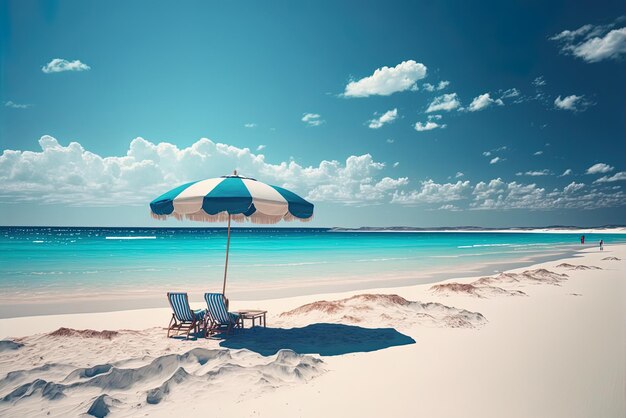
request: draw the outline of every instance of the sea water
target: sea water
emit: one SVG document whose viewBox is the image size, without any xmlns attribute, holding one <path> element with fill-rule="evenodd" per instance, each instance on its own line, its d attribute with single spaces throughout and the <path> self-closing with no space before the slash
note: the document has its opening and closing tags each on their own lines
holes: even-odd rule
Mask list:
<svg viewBox="0 0 626 418">
<path fill-rule="evenodd" d="M 579 234 L 560 233 L 426 232 L 340 232 L 319 228 L 234 228 L 231 233 L 228 279 L 228 288 L 248 298 L 277 296 L 285 289 L 292 289 L 291 294 L 310 292 L 317 283 L 328 285 L 328 291 L 415 284 L 447 278 L 441 273 L 492 273 L 512 263 L 562 255 L 578 249 L 593 246 L 602 238 L 609 249 L 612 242 L 626 242 L 626 236 L 617 234 L 586 234 L 586 245 L 580 245 Z M 80 228 L 58 227 L 1 227 L 0 232 L 0 291 L 4 301 L 35 296 L 63 297 L 74 294 L 100 294 L 163 289 L 201 289 L 220 291 L 223 278 L 227 236 L 225 228 Z"/>
</svg>

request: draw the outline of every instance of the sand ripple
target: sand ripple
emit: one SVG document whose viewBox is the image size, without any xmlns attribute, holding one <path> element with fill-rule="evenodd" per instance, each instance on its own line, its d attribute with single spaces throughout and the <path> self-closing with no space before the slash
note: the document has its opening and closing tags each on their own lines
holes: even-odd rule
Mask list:
<svg viewBox="0 0 626 418">
<path fill-rule="evenodd" d="M 50 364 L 8 373 L 0 382 L 0 416 L 10 412 L 14 417 L 36 408 L 53 416 L 77 415 L 83 413 L 88 413 L 94 416 L 104 416 L 117 409 L 139 414 L 149 413 L 151 405 L 160 403 L 179 390 L 181 396 L 210 390 L 226 391 L 236 399 L 246 393 L 269 390 L 282 386 L 306 382 L 324 372 L 322 360 L 309 355 L 301 355 L 289 350 L 281 350 L 274 356 L 266 357 L 244 350 L 194 348 L 182 354 L 168 354 L 157 357 L 145 364 L 134 367 L 119 367 L 116 363 L 103 364 L 90 367 L 74 367 L 64 364 Z"/>
</svg>

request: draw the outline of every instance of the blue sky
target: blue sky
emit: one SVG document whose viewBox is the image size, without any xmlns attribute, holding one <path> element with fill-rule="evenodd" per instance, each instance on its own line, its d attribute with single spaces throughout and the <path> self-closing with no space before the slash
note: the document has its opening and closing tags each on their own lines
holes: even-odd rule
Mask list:
<svg viewBox="0 0 626 418">
<path fill-rule="evenodd" d="M 625 71 L 626 35 L 623 2 L 427 2 L 190 2 L 177 3 L 152 1 L 113 2 L 1 0 L 0 5 L 0 181 L 0 216 L 4 225 L 180 225 L 176 222 L 160 223 L 148 217 L 147 203 L 159 194 L 186 181 L 227 174 L 234 169 L 267 182 L 288 187 L 317 204 L 313 226 L 457 225 L 512 226 L 563 224 L 592 225 L 625 223 L 626 187 Z"/>
</svg>

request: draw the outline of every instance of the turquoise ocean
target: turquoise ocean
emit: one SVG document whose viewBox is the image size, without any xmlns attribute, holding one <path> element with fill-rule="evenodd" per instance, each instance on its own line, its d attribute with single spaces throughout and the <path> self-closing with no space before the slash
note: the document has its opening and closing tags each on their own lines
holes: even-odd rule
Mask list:
<svg viewBox="0 0 626 418">
<path fill-rule="evenodd" d="M 318 228 L 234 228 L 231 235 L 228 287 L 232 295 L 246 299 L 257 299 L 309 293 L 323 290 L 334 291 L 416 284 L 466 275 L 491 274 L 500 270 L 573 253 L 579 249 L 597 245 L 602 238 L 609 249 L 612 243 L 626 242 L 626 235 L 612 234 L 586 234 L 586 245 L 580 245 L 579 234 L 559 233 L 427 232 L 342 232 Z M 226 230 L 222 228 L 121 228 L 1 227 L 0 232 L 0 291 L 4 304 L 35 298 L 61 300 L 69 295 L 117 295 L 149 293 L 151 289 L 193 290 L 202 289 L 217 291 L 221 289 L 226 243 Z"/>
</svg>

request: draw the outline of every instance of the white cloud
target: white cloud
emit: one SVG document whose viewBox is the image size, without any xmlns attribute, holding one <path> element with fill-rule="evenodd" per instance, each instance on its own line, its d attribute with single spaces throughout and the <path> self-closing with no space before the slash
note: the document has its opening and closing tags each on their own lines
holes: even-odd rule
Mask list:
<svg viewBox="0 0 626 418">
<path fill-rule="evenodd" d="M 326 122 L 325 121 L 321 119 L 321 115 L 313 113 L 304 113 L 302 118 L 301 120 L 307 124 L 309 126 L 319 126 Z"/>
<path fill-rule="evenodd" d="M 571 183 L 561 190 L 557 189 L 549 193 L 543 188 L 539 187 L 535 184 L 522 184 L 515 182 L 506 183 L 499 178 L 486 183 L 480 181 L 474 188 L 472 192 L 474 199 L 470 204 L 470 209 L 491 210 L 518 209 L 535 210 L 570 209 L 590 209 L 621 206 L 626 205 L 626 195 L 622 192 L 615 192 L 607 193 L 595 190 L 581 192 L 584 186 L 582 183 Z"/>
<path fill-rule="evenodd" d="M 86 71 L 91 69 L 89 66 L 83 63 L 79 60 L 70 61 L 63 59 L 55 58 L 41 68 L 44 73 L 55 73 L 69 71 Z"/>
<path fill-rule="evenodd" d="M 475 210 L 505 210 L 514 209 L 537 210 L 574 209 L 591 209 L 622 206 L 626 205 L 626 194 L 621 191 L 612 190 L 608 192 L 601 191 L 594 189 L 588 191 L 583 183 L 572 182 L 561 189 L 555 189 L 550 192 L 534 183 L 526 184 L 515 182 L 505 182 L 500 177 L 486 182 L 482 181 L 472 185 L 469 181 L 453 183 L 439 184 L 431 180 L 423 181 L 419 189 L 407 192 L 399 190 L 394 191 L 392 203 L 408 205 L 427 204 L 444 204 L 438 209 L 447 210 L 461 210 L 465 208 Z"/>
<path fill-rule="evenodd" d="M 571 95 L 563 98 L 562 99 L 560 95 L 554 100 L 554 104 L 557 109 L 567 110 L 574 111 L 584 110 L 586 104 L 583 100 L 584 96 Z"/>
<path fill-rule="evenodd" d="M 549 38 L 561 44 L 561 52 L 565 54 L 569 54 L 582 59 L 587 62 L 592 63 L 608 59 L 620 59 L 626 55 L 626 27 L 614 29 L 616 25 L 625 19 L 622 17 L 611 23 L 606 25 L 593 25 L 587 24 L 575 30 L 565 30 Z"/>
<path fill-rule="evenodd" d="M 530 176 L 543 176 L 552 175 L 551 171 L 547 169 L 530 171 L 523 172 L 519 172 L 515 174 L 518 176 L 523 176 L 521 175 Z"/>
<path fill-rule="evenodd" d="M 501 99 L 495 99 L 495 100 L 490 97 L 490 93 L 485 93 L 474 98 L 469 106 L 468 110 L 472 112 L 482 110 L 492 105 L 492 104 L 501 105 L 499 106 L 505 105 Z"/>
<path fill-rule="evenodd" d="M 427 91 L 431 92 L 438 91 L 445 89 L 446 87 L 450 85 L 450 81 L 441 80 L 436 86 L 429 83 L 425 83 L 423 84 L 423 88 Z"/>
<path fill-rule="evenodd" d="M 495 164 L 499 162 L 503 161 L 503 159 L 499 157 L 495 157 L 490 160 L 490 164 Z"/>
<path fill-rule="evenodd" d="M 585 185 L 582 183 L 571 182 L 570 184 L 565 187 L 564 186 L 563 192 L 567 194 L 571 194 L 582 189 Z"/>
<path fill-rule="evenodd" d="M 491 151 L 486 151 L 481 154 L 486 157 L 491 156 L 492 152 L 491 154 Z"/>
<path fill-rule="evenodd" d="M 483 182 L 478 183 L 474 190 L 475 200 L 471 205 L 472 208 L 479 209 L 501 209 L 530 208 L 534 207 L 540 202 L 545 193 L 545 189 L 539 188 L 534 184 L 525 185 L 514 182 L 508 183 L 503 182 L 499 177 L 498 179 L 492 180 L 487 184 Z"/>
<path fill-rule="evenodd" d="M 430 179 L 421 182 L 421 189 L 409 192 L 399 191 L 395 191 L 391 202 L 401 204 L 411 205 L 419 203 L 438 203 L 454 201 L 463 199 L 466 192 L 471 189 L 469 180 L 463 181 L 458 181 L 454 183 L 439 184 Z"/>
<path fill-rule="evenodd" d="M 393 165 L 394 168 L 398 167 L 400 164 L 400 162 L 394 162 Z"/>
<path fill-rule="evenodd" d="M 446 127 L 448 125 L 444 124 L 440 124 L 429 119 L 426 123 L 418 122 L 414 125 L 414 129 L 419 132 L 428 131 L 436 129 L 442 129 Z"/>
<path fill-rule="evenodd" d="M 537 151 L 532 155 L 536 156 L 539 156 L 543 154 L 543 151 L 541 150 Z"/>
<path fill-rule="evenodd" d="M 602 174 L 607 173 L 613 171 L 614 167 L 604 163 L 598 163 L 593 165 L 586 170 L 586 174 Z"/>
<path fill-rule="evenodd" d="M 516 88 L 511 88 L 503 91 L 499 91 L 501 92 L 501 96 L 500 99 L 504 99 L 509 98 L 518 97 L 521 95 L 520 91 Z"/>
<path fill-rule="evenodd" d="M 563 177 L 568 176 L 572 174 L 572 170 L 571 169 L 567 169 L 558 177 Z"/>
<path fill-rule="evenodd" d="M 626 27 L 618 29 L 612 30 L 603 37 L 597 37 L 589 39 L 581 44 L 574 46 L 571 50 L 572 54 L 583 59 L 588 62 L 597 62 L 606 59 L 616 59 L 620 58 L 626 54 Z"/>
<path fill-rule="evenodd" d="M 595 26 L 587 24 L 577 29 L 572 31 L 568 30 L 563 31 L 550 37 L 549 39 L 555 41 L 560 41 L 562 40 L 571 41 L 575 39 L 588 33 Z"/>
<path fill-rule="evenodd" d="M 448 81 L 440 81 L 437 86 L 437 90 L 442 90 L 449 86 L 450 82 Z"/>
<path fill-rule="evenodd" d="M 390 138 L 385 141 L 390 144 L 391 144 L 395 142 L 395 140 Z"/>
<path fill-rule="evenodd" d="M 541 87 L 547 85 L 547 83 L 544 78 L 543 76 L 539 76 L 535 78 L 532 83 L 535 87 Z"/>
<path fill-rule="evenodd" d="M 32 106 L 29 104 L 19 104 L 12 101 L 6 101 L 5 103 L 5 107 L 7 107 L 15 109 L 26 109 Z"/>
<path fill-rule="evenodd" d="M 377 129 L 381 128 L 384 124 L 393 122 L 397 118 L 398 114 L 397 108 L 392 109 L 386 112 L 378 118 L 375 118 L 369 121 L 369 128 L 373 129 Z"/>
<path fill-rule="evenodd" d="M 416 82 L 426 77 L 427 71 L 426 66 L 413 60 L 409 60 L 401 63 L 394 67 L 389 67 L 385 66 L 374 71 L 373 75 L 354 81 L 349 82 L 346 86 L 343 97 L 367 97 L 373 95 L 380 95 L 387 96 L 399 92 L 417 88 Z"/>
<path fill-rule="evenodd" d="M 626 172 L 619 172 L 611 176 L 604 176 L 594 181 L 594 183 L 603 183 L 619 181 L 626 181 Z"/>
<path fill-rule="evenodd" d="M 256 149 L 257 151 L 261 151 L 265 149 L 266 147 L 266 145 L 262 144 L 260 145 L 258 145 Z"/>
<path fill-rule="evenodd" d="M 249 128 L 253 128 L 257 127 L 257 124 L 255 123 L 247 123 L 243 125 L 245 126 L 243 127 Z"/>
<path fill-rule="evenodd" d="M 251 152 L 249 148 L 240 148 L 203 138 L 188 147 L 180 149 L 171 143 L 153 143 L 141 138 L 133 139 L 125 155 L 104 157 L 86 150 L 77 141 L 63 147 L 54 137 L 44 136 L 39 140 L 41 151 L 4 150 L 0 157 L 0 202 L 33 201 L 84 206 L 144 205 L 166 191 L 185 182 L 228 174 L 234 169 L 245 175 L 287 188 L 311 200 L 320 201 L 376 203 L 390 198 L 395 188 L 407 185 L 408 178 L 393 178 L 380 176 L 385 164 L 374 160 L 370 154 L 349 156 L 344 162 L 323 160 L 317 166 L 302 166 L 294 161 L 275 163 L 267 162 L 264 155 Z"/>
<path fill-rule="evenodd" d="M 460 178 L 464 176 L 464 173 L 460 172 L 458 172 L 455 174 L 455 178 Z"/>
<path fill-rule="evenodd" d="M 439 207 L 439 210 L 459 211 L 460 210 L 457 206 L 450 204 L 446 204 Z"/>
<path fill-rule="evenodd" d="M 430 104 L 426 112 L 428 113 L 440 111 L 450 111 L 458 108 L 461 104 L 456 93 L 451 93 L 449 94 L 444 94 L 435 98 Z"/>
</svg>

